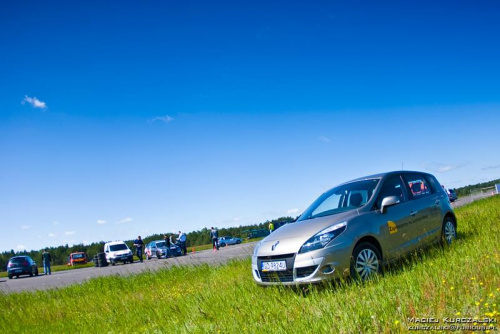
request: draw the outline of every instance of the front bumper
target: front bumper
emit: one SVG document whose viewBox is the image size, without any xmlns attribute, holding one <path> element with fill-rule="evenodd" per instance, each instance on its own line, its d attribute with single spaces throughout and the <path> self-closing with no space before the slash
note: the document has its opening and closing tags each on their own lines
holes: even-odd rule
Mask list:
<svg viewBox="0 0 500 334">
<path fill-rule="evenodd" d="M 326 248 L 313 251 L 301 254 L 294 253 L 280 254 L 259 254 L 259 251 L 252 256 L 252 272 L 254 280 L 261 285 L 293 285 L 314 283 L 337 278 L 344 278 L 349 276 L 350 268 L 350 261 L 353 241 L 341 235 L 334 239 L 331 245 Z M 262 271 L 262 263 L 269 261 L 285 261 L 287 269 L 282 271 Z"/>
</svg>

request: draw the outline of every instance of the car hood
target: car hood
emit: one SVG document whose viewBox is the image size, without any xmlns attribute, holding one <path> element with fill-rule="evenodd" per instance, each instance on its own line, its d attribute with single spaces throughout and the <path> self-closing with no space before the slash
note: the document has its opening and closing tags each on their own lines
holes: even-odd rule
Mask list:
<svg viewBox="0 0 500 334">
<path fill-rule="evenodd" d="M 268 256 L 293 253 L 298 252 L 300 248 L 306 241 L 319 232 L 328 227 L 347 220 L 359 214 L 357 210 L 352 210 L 347 212 L 338 214 L 301 221 L 285 225 L 273 232 L 261 241 L 256 255 L 261 256 Z"/>
</svg>

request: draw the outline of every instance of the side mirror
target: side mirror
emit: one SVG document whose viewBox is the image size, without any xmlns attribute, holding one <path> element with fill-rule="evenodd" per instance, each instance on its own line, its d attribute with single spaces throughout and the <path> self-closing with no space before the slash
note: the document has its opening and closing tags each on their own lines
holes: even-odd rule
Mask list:
<svg viewBox="0 0 500 334">
<path fill-rule="evenodd" d="M 401 202 L 397 196 L 388 196 L 383 199 L 381 205 L 381 212 L 383 215 L 386 211 L 386 208 L 397 204 Z"/>
</svg>

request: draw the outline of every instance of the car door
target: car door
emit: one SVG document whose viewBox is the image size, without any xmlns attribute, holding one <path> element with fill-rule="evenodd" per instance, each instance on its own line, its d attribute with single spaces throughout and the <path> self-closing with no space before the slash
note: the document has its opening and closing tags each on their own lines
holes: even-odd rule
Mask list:
<svg viewBox="0 0 500 334">
<path fill-rule="evenodd" d="M 375 215 L 380 231 L 380 241 L 385 259 L 390 260 L 401 256 L 417 247 L 417 236 L 411 225 L 412 221 L 412 206 L 408 199 L 408 195 L 400 174 L 396 174 L 391 176 L 385 180 L 379 193 L 376 202 L 376 211 Z M 382 214 L 381 205 L 383 199 L 390 196 L 396 196 L 399 201 L 397 204 L 387 207 Z"/>
<path fill-rule="evenodd" d="M 409 195 L 409 201 L 412 205 L 412 229 L 414 229 L 419 247 L 423 247 L 435 238 L 436 233 L 440 233 L 441 227 L 440 204 L 440 198 L 443 197 L 441 191 L 437 191 L 433 183 L 425 174 L 417 173 L 408 173 L 403 176 Z"/>
</svg>

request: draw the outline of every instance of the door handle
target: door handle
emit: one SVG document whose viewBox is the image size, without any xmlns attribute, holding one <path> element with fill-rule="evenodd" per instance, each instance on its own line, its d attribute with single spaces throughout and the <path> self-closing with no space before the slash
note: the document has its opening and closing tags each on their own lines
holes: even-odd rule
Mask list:
<svg viewBox="0 0 500 334">
<path fill-rule="evenodd" d="M 411 213 L 410 211 L 410 216 L 414 216 L 419 212 L 417 211 L 412 211 Z"/>
</svg>

